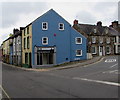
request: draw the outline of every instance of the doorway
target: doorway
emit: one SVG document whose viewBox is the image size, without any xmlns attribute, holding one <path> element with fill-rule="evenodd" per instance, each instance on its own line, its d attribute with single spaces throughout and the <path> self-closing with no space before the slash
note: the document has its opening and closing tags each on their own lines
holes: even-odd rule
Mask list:
<svg viewBox="0 0 120 100">
<path fill-rule="evenodd" d="M 103 54 L 103 47 L 101 46 L 99 46 L 99 56 L 102 56 Z"/>
<path fill-rule="evenodd" d="M 43 65 L 54 64 L 54 50 L 49 50 L 45 51 L 43 50 L 37 53 L 37 65 Z"/>
</svg>

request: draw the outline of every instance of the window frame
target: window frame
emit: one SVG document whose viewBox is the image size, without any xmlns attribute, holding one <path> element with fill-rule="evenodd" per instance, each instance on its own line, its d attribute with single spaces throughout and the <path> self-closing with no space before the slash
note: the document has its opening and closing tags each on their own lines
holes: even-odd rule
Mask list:
<svg viewBox="0 0 120 100">
<path fill-rule="evenodd" d="M 76 51 L 76 56 L 80 56 L 82 56 L 82 51 L 81 49 L 78 49 Z M 79 55 L 78 54 L 78 52 L 77 54 L 78 50 L 80 50 L 81 52 L 81 54 Z"/>
<path fill-rule="evenodd" d="M 110 38 L 109 36 L 106 40 L 106 43 L 109 44 L 110 44 Z M 108 40 L 109 38 L 109 42 Z"/>
<path fill-rule="evenodd" d="M 111 47 L 110 46 L 106 46 L 106 54 L 110 54 L 111 52 Z M 107 48 L 109 47 L 109 52 L 107 52 Z"/>
<path fill-rule="evenodd" d="M 104 41 L 103 37 L 99 37 L 99 42 L 102 43 L 103 43 L 103 39 Z"/>
<path fill-rule="evenodd" d="M 27 49 L 31 48 L 30 47 L 30 37 L 28 35 L 27 40 Z"/>
<path fill-rule="evenodd" d="M 42 30 L 48 30 L 48 22 L 42 22 Z M 44 28 L 44 23 L 46 23 L 46 28 Z"/>
<path fill-rule="evenodd" d="M 64 27 L 64 23 L 60 23 L 58 25 L 59 30 L 64 30 L 65 28 Z M 60 25 L 62 24 L 62 29 L 60 29 L 61 26 Z"/>
<path fill-rule="evenodd" d="M 92 43 L 96 43 L 96 37 L 92 37 Z"/>
<path fill-rule="evenodd" d="M 42 45 L 48 45 L 48 37 L 42 37 Z M 46 38 L 46 43 L 44 43 L 44 38 Z"/>
<path fill-rule="evenodd" d="M 91 46 L 91 52 L 92 54 L 96 54 L 97 52 L 96 53 L 96 49 L 97 51 L 96 46 Z M 94 47 L 95 48 L 95 52 L 92 52 L 92 48 Z"/>
<path fill-rule="evenodd" d="M 82 37 L 76 37 L 75 39 L 75 43 L 78 44 L 82 44 Z M 79 38 L 81 39 L 81 42 L 80 43 L 76 40 Z"/>
</svg>

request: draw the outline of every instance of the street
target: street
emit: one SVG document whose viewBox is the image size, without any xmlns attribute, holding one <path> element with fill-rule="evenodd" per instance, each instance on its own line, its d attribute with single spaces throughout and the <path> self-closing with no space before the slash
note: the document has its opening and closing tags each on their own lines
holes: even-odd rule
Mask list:
<svg viewBox="0 0 120 100">
<path fill-rule="evenodd" d="M 3 97 L 10 98 L 118 98 L 118 87 L 120 87 L 120 84 L 118 84 L 118 74 L 119 76 L 118 69 L 118 56 L 106 56 L 101 62 L 97 62 L 93 64 L 77 67 L 73 68 L 58 70 L 45 71 L 41 72 L 37 71 L 27 71 L 20 69 L 12 67 L 6 64 L 2 64 L 2 88 L 4 89 L 5 93 L 3 91 Z"/>
</svg>

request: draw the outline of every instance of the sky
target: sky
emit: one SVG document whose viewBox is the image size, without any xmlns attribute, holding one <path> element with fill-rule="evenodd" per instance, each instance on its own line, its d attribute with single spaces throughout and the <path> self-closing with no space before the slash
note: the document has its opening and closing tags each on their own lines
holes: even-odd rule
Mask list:
<svg viewBox="0 0 120 100">
<path fill-rule="evenodd" d="M 14 0 L 1 0 L 0 3 L 0 44 L 6 39 L 8 38 L 10 33 L 13 33 L 13 29 L 15 28 L 24 27 L 46 12 L 51 9 L 53 9 L 59 14 L 72 25 L 73 25 L 73 21 L 76 19 L 82 24 L 95 24 L 95 26 L 98 21 L 102 21 L 102 25 L 105 26 L 109 26 L 113 21 L 118 20 L 118 9 L 120 6 L 118 6 L 118 4 L 119 0 L 58 0 L 60 1 L 54 0 Z"/>
</svg>

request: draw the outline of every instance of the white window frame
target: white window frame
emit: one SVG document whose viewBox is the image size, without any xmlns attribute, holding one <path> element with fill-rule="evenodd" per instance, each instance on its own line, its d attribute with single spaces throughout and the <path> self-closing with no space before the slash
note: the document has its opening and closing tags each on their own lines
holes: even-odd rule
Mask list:
<svg viewBox="0 0 120 100">
<path fill-rule="evenodd" d="M 110 54 L 111 52 L 111 47 L 110 46 L 106 46 L 106 54 Z M 107 52 L 107 47 L 109 47 L 109 52 Z"/>
<path fill-rule="evenodd" d="M 103 37 L 99 37 L 100 44 L 101 43 L 103 43 Z"/>
<path fill-rule="evenodd" d="M 48 37 L 43 37 L 42 38 L 42 44 L 44 45 L 48 45 Z M 46 43 L 43 42 L 44 40 L 44 38 L 46 38 Z"/>
<path fill-rule="evenodd" d="M 95 33 L 97 33 L 97 29 L 95 27 L 94 32 Z"/>
<path fill-rule="evenodd" d="M 48 30 L 48 22 L 43 22 L 42 23 L 42 30 Z M 44 23 L 46 23 L 46 28 L 43 27 L 44 25 Z"/>
<path fill-rule="evenodd" d="M 76 56 L 77 56 L 82 56 L 82 51 L 83 50 L 79 49 L 78 48 L 76 51 Z M 81 52 L 81 54 L 79 55 L 77 53 L 78 50 L 80 50 Z"/>
<path fill-rule="evenodd" d="M 92 37 L 92 43 L 96 43 L 96 37 Z"/>
<path fill-rule="evenodd" d="M 59 23 L 58 26 L 59 30 L 64 30 L 64 24 L 65 23 Z M 63 29 L 60 29 L 60 24 L 62 24 L 63 25 Z"/>
<path fill-rule="evenodd" d="M 92 52 L 92 54 L 96 54 L 96 52 L 97 54 L 96 49 L 97 51 L 96 46 L 92 46 L 91 49 L 94 47 L 95 48 L 95 52 L 90 51 Z"/>
<path fill-rule="evenodd" d="M 82 39 L 81 37 L 76 37 L 75 40 L 76 45 L 77 44 L 82 44 Z M 81 40 L 81 42 L 79 42 L 81 43 L 77 42 L 77 39 L 80 38 Z"/>
<path fill-rule="evenodd" d="M 109 36 L 106 40 L 107 44 L 111 43 L 110 42 L 110 38 Z M 108 39 L 109 39 L 109 40 L 108 41 Z"/>
</svg>

